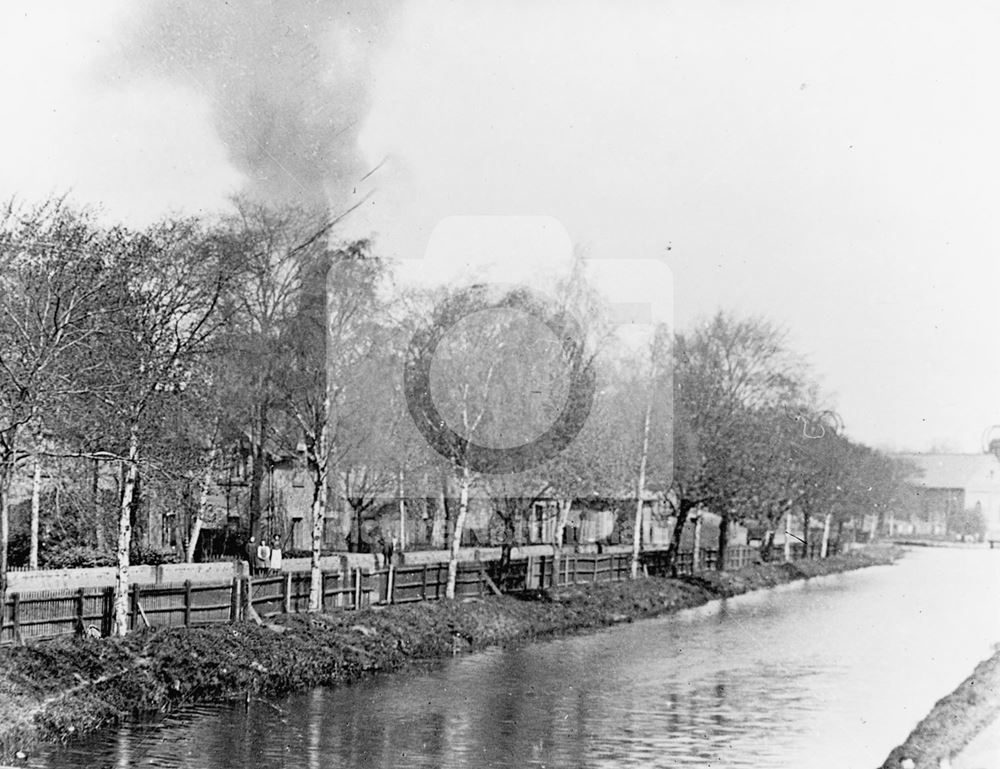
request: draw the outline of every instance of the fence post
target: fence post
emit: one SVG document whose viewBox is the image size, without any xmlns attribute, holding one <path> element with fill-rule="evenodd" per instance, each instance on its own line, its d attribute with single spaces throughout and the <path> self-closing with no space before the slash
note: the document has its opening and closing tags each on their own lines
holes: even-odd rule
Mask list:
<svg viewBox="0 0 1000 769">
<path fill-rule="evenodd" d="M 592 582 L 596 583 L 598 580 L 598 569 L 599 557 L 595 556 L 593 560 L 593 571 Z"/>
<path fill-rule="evenodd" d="M 535 586 L 534 575 L 534 561 L 533 556 L 530 555 L 527 557 L 526 589 L 531 589 Z"/>
<path fill-rule="evenodd" d="M 427 576 L 428 568 L 425 562 L 422 569 L 421 599 L 424 602 L 427 598 L 426 592 L 427 586 Z"/>
<path fill-rule="evenodd" d="M 573 562 L 573 584 L 576 585 L 578 581 L 578 555 L 574 553 Z"/>
<path fill-rule="evenodd" d="M 113 611 L 113 605 L 114 589 L 112 586 L 104 587 L 104 593 L 102 607 L 102 625 L 101 632 L 104 637 L 110 636 L 111 632 Z"/>
<path fill-rule="evenodd" d="M 76 624 L 76 632 L 81 635 L 85 635 L 84 616 L 84 588 L 80 587 L 77 591 L 75 606 Z"/>
<path fill-rule="evenodd" d="M 129 630 L 134 630 L 138 623 L 139 589 L 138 584 L 134 583 L 131 585 L 130 607 Z"/>
<path fill-rule="evenodd" d="M 394 592 L 395 582 L 394 578 L 395 574 L 395 567 L 390 563 L 388 567 L 387 582 L 387 603 L 391 605 L 394 601 Z"/>
<path fill-rule="evenodd" d="M 20 645 L 22 642 L 20 630 L 20 616 L 19 609 L 20 597 L 18 592 L 12 593 L 12 619 L 13 637 L 14 643 Z"/>
<path fill-rule="evenodd" d="M 361 610 L 361 566 L 354 567 L 354 594 L 355 610 Z"/>
<path fill-rule="evenodd" d="M 231 586 L 230 607 L 230 622 L 236 622 L 239 618 L 239 605 L 240 585 L 241 581 L 239 577 L 233 577 Z"/>
<path fill-rule="evenodd" d="M 185 580 L 184 585 L 184 626 L 189 629 L 191 622 L 191 584 L 190 580 Z"/>
<path fill-rule="evenodd" d="M 691 569 L 692 574 L 700 570 L 701 566 L 701 552 L 702 524 L 703 522 L 702 515 L 698 514 L 694 523 L 694 530 L 693 534 L 694 538 Z"/>
</svg>

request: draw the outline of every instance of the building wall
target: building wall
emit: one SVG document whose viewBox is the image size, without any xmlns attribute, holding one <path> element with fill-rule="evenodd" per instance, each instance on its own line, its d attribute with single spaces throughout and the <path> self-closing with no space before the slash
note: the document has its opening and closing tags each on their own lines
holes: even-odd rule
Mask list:
<svg viewBox="0 0 1000 769">
<path fill-rule="evenodd" d="M 972 510 L 977 510 L 982 514 L 987 532 L 987 537 L 1000 538 L 1000 461 L 983 466 L 970 481 L 969 486 L 966 491 L 966 508 Z"/>
</svg>

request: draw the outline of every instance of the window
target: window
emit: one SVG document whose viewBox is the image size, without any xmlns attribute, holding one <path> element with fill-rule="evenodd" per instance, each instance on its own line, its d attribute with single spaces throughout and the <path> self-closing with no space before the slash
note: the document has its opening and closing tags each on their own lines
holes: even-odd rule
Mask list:
<svg viewBox="0 0 1000 769">
<path fill-rule="evenodd" d="M 175 514 L 171 512 L 162 515 L 161 546 L 168 547 L 172 547 L 176 546 L 177 532 L 175 524 Z"/>
<path fill-rule="evenodd" d="M 529 541 L 534 542 L 544 542 L 545 512 L 545 504 L 540 502 L 536 502 L 533 507 L 531 528 L 529 537 Z"/>
</svg>

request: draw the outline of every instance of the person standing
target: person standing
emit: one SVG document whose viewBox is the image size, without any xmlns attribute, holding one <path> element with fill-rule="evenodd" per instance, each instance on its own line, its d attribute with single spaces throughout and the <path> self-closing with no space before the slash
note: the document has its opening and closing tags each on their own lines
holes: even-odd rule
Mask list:
<svg viewBox="0 0 1000 769">
<path fill-rule="evenodd" d="M 247 563 L 250 576 L 256 575 L 256 541 L 254 536 L 250 536 L 244 547 L 244 558 Z"/>
<path fill-rule="evenodd" d="M 256 561 L 258 573 L 266 573 L 270 565 L 270 548 L 264 539 L 262 538 L 256 550 Z"/>
<path fill-rule="evenodd" d="M 281 543 L 279 535 L 275 534 L 272 540 L 272 544 L 270 548 L 270 555 L 269 568 L 272 573 L 277 573 L 281 571 L 282 565 L 282 552 Z"/>
</svg>

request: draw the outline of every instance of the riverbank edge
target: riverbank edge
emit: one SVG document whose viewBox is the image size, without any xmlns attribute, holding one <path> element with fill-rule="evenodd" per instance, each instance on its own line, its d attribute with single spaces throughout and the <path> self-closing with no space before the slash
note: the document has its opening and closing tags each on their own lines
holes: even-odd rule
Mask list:
<svg viewBox="0 0 1000 769">
<path fill-rule="evenodd" d="M 247 622 L 188 629 L 176 628 L 143 631 L 126 637 L 84 641 L 68 639 L 0 650 L 0 760 L 7 760 L 43 741 L 65 741 L 134 716 L 166 711 L 197 702 L 240 699 L 352 682 L 374 673 L 399 670 L 412 662 L 596 629 L 633 620 L 656 617 L 757 590 L 819 576 L 892 563 L 903 552 L 897 548 L 873 547 L 822 560 L 758 565 L 728 572 L 706 572 L 680 579 L 650 577 L 641 580 L 565 587 L 524 596 L 504 596 L 456 601 L 434 601 L 317 615 L 283 615 L 261 626 Z"/>
<path fill-rule="evenodd" d="M 991 724 L 1000 714 L 1000 648 L 992 656 L 979 663 L 971 674 L 956 689 L 939 700 L 925 718 L 921 720 L 903 743 L 892 750 L 880 769 L 900 769 L 908 759 L 914 763 L 905 765 L 917 769 L 935 769 L 956 757 L 979 732 Z"/>
</svg>

